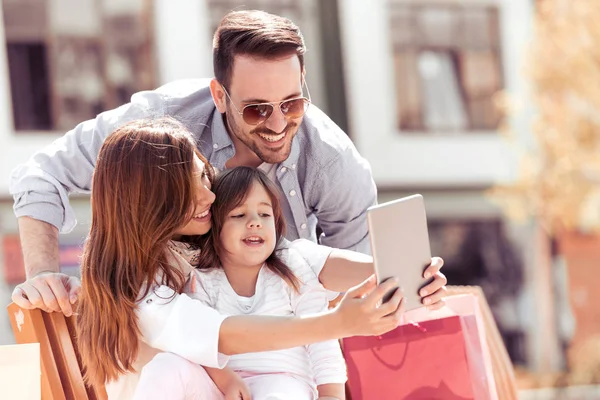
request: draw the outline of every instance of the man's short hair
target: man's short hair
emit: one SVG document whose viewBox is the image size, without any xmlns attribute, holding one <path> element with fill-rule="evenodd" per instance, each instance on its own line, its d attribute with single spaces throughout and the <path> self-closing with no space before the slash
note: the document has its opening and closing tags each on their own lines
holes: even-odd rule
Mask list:
<svg viewBox="0 0 600 400">
<path fill-rule="evenodd" d="M 235 55 L 246 55 L 269 59 L 273 59 L 297 54 L 302 70 L 304 66 L 304 54 L 306 50 L 303 37 L 298 27 L 290 19 L 256 10 L 250 11 L 234 11 L 227 14 L 221 21 L 213 37 L 213 64 L 215 77 L 223 85 L 229 89 L 231 82 L 234 59 Z"/>
</svg>

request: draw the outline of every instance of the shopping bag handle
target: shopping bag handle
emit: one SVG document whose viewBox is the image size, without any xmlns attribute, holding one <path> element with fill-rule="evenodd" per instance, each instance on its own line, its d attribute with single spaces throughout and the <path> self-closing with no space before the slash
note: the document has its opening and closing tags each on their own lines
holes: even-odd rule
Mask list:
<svg viewBox="0 0 600 400">
<path fill-rule="evenodd" d="M 376 359 L 383 365 L 389 369 L 396 371 L 400 369 L 405 363 L 411 341 L 408 341 L 406 345 L 404 353 L 401 358 L 399 364 L 395 365 L 387 362 L 375 351 L 375 347 L 371 347 L 371 351 Z M 413 321 L 408 321 L 408 325 L 412 325 L 414 328 L 423 333 L 427 332 L 427 329 L 421 325 Z M 380 341 L 384 338 L 381 336 L 377 336 L 376 339 Z"/>
</svg>

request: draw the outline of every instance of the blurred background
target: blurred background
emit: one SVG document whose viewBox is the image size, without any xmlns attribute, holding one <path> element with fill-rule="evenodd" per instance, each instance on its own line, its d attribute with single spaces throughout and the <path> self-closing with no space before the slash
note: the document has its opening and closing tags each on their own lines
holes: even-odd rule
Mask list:
<svg viewBox="0 0 600 400">
<path fill-rule="evenodd" d="M 313 101 L 344 129 L 371 164 L 382 202 L 416 192 L 425 196 L 433 254 L 445 258 L 444 272 L 452 285 L 481 285 L 489 302 L 523 389 L 572 385 L 586 388 L 578 398 L 600 398 L 594 384 L 600 382 L 600 278 L 596 269 L 600 254 L 599 131 L 600 111 L 600 1 L 591 0 L 267 0 L 0 0 L 0 51 L 0 304 L 8 304 L 13 286 L 24 280 L 17 227 L 8 190 L 10 170 L 80 122 L 128 101 L 132 93 L 183 78 L 212 77 L 211 36 L 221 17 L 231 9 L 260 9 L 291 18 L 303 31 L 308 50 L 305 60 Z M 77 275 L 82 243 L 89 226 L 89 202 L 86 196 L 72 197 L 80 224 L 71 234 L 61 236 L 61 262 L 63 270 Z M 0 344 L 14 343 L 7 317 L 0 312 Z M 564 389 L 551 398 L 567 398 Z"/>
</svg>

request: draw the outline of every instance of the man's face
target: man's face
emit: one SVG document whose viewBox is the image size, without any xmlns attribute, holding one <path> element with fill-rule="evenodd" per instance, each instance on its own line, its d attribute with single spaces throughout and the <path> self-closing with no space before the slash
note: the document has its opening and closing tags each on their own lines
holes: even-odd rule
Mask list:
<svg viewBox="0 0 600 400">
<path fill-rule="evenodd" d="M 297 55 L 288 56 L 275 60 L 260 59 L 239 55 L 235 57 L 229 94 L 232 99 L 226 103 L 226 121 L 231 134 L 235 136 L 239 141 L 258 156 L 263 162 L 272 163 L 279 163 L 288 158 L 291 150 L 292 139 L 296 134 L 303 117 L 292 119 L 283 115 L 278 104 L 274 104 L 274 109 L 270 117 L 265 121 L 257 125 L 248 125 L 236 110 L 242 111 L 246 105 L 260 103 L 275 103 L 303 96 L 302 91 L 302 71 Z"/>
</svg>

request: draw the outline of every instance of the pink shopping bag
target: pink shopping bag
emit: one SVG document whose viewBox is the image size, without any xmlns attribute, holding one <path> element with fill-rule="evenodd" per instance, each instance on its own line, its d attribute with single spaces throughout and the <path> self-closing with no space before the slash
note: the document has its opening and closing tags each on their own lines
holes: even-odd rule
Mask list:
<svg viewBox="0 0 600 400">
<path fill-rule="evenodd" d="M 484 326 L 476 297 L 470 294 L 447 297 L 444 309 L 432 312 L 422 308 L 409 311 L 404 315 L 407 323 L 380 337 L 356 337 L 343 340 L 343 348 L 348 367 L 349 387 L 352 400 L 397 400 L 401 399 L 410 400 L 462 400 L 466 399 L 485 400 L 498 400 L 491 367 L 491 359 L 485 336 Z"/>
</svg>

